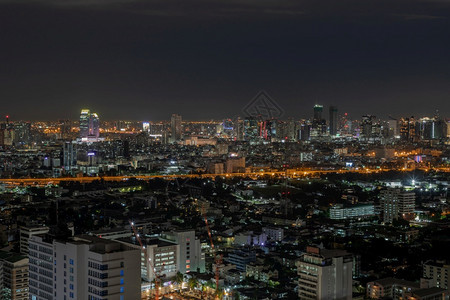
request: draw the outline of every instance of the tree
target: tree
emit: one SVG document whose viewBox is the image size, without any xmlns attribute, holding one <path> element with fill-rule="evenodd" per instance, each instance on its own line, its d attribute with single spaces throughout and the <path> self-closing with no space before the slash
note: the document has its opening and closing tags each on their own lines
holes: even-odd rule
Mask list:
<svg viewBox="0 0 450 300">
<path fill-rule="evenodd" d="M 181 291 L 181 286 L 184 280 L 184 277 L 182 273 L 181 272 L 177 272 L 177 274 L 175 276 L 174 281 L 178 284 L 180 288 L 179 291 Z"/>
<path fill-rule="evenodd" d="M 198 286 L 198 282 L 197 278 L 193 277 L 191 277 L 188 281 L 188 285 L 191 290 L 193 290 Z"/>
</svg>

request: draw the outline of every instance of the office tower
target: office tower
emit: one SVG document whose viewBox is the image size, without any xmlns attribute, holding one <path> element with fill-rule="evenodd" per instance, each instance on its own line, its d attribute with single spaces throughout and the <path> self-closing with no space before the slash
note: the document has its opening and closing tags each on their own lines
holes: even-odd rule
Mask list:
<svg viewBox="0 0 450 300">
<path fill-rule="evenodd" d="M 49 232 L 49 227 L 43 226 L 21 226 L 20 229 L 20 241 L 19 239 L 20 247 L 20 253 L 26 255 L 28 255 L 29 251 L 29 240 L 32 236 L 45 234 Z"/>
<path fill-rule="evenodd" d="M 399 121 L 400 134 L 400 138 L 405 141 L 413 141 L 416 136 L 416 123 L 414 117 L 409 117 L 411 118 L 401 118 Z"/>
<path fill-rule="evenodd" d="M 423 264 L 423 275 L 424 279 L 428 282 L 428 287 L 435 287 L 442 288 L 447 290 L 450 289 L 450 262 L 429 260 Z"/>
<path fill-rule="evenodd" d="M 70 171 L 75 168 L 76 168 L 77 162 L 77 146 L 75 142 L 66 142 L 64 143 L 63 154 L 63 164 L 64 168 L 66 171 Z"/>
<path fill-rule="evenodd" d="M 321 249 L 317 247 L 308 246 L 306 251 L 296 263 L 299 277 L 298 282 L 299 285 L 298 292 L 299 299 L 352 299 L 352 283 L 353 261 L 353 255 L 343 250 L 333 250 Z"/>
<path fill-rule="evenodd" d="M 410 218 L 414 214 L 415 204 L 415 192 L 406 192 L 399 189 L 387 189 L 380 192 L 380 208 L 382 216 L 383 223 L 391 223 L 398 218 L 399 214 L 403 218 Z"/>
<path fill-rule="evenodd" d="M 98 140 L 99 136 L 100 123 L 98 114 L 96 113 L 91 113 L 89 109 L 84 109 L 81 111 L 80 118 L 79 126 L 80 132 L 80 138 L 84 141 L 94 141 Z"/>
<path fill-rule="evenodd" d="M 146 133 L 150 132 L 150 123 L 148 122 L 143 122 L 142 125 L 142 131 Z"/>
<path fill-rule="evenodd" d="M 321 137 L 326 133 L 326 122 L 323 118 L 322 115 L 323 109 L 323 105 L 320 105 L 316 104 L 313 108 L 314 113 L 313 118 L 310 137 L 314 138 Z"/>
<path fill-rule="evenodd" d="M 445 122 L 436 115 L 436 116 L 432 118 L 424 117 L 426 118 L 421 118 L 418 123 L 418 127 L 420 138 L 423 140 L 435 140 L 443 138 L 447 137 L 446 136 L 446 126 Z"/>
<path fill-rule="evenodd" d="M 30 261 L 29 274 L 30 299 L 37 300 L 86 299 L 90 300 L 103 299 L 117 300 L 132 299 L 140 299 L 141 293 L 140 264 L 141 251 L 127 246 L 118 242 L 85 235 L 66 239 L 55 239 L 48 235 L 31 237 L 29 245 L 29 255 Z"/>
<path fill-rule="evenodd" d="M 234 139 L 237 141 L 243 141 L 244 139 L 244 120 L 242 120 L 239 116 L 235 121 L 233 130 L 234 132 Z"/>
<path fill-rule="evenodd" d="M 171 136 L 172 142 L 175 142 L 181 140 L 183 136 L 182 127 L 182 116 L 177 114 L 173 114 L 171 117 Z"/>
<path fill-rule="evenodd" d="M 80 114 L 79 129 L 80 136 L 82 139 L 84 138 L 88 139 L 87 138 L 89 134 L 90 120 L 90 110 L 86 109 L 83 109 Z"/>
<path fill-rule="evenodd" d="M 321 121 L 323 120 L 322 115 L 323 109 L 323 105 L 316 104 L 313 108 L 314 115 L 313 116 L 313 121 Z"/>
<path fill-rule="evenodd" d="M 92 113 L 90 117 L 89 130 L 89 137 L 91 137 L 97 139 L 99 138 L 99 134 L 100 124 L 99 118 L 97 113 Z"/>
<path fill-rule="evenodd" d="M 245 141 L 255 141 L 258 139 L 259 135 L 259 131 L 258 122 L 255 118 L 251 117 L 248 117 L 244 119 L 243 129 L 244 129 L 243 137 Z"/>
<path fill-rule="evenodd" d="M 334 106 L 330 106 L 329 111 L 329 125 L 330 135 L 335 136 L 337 133 L 338 124 L 336 123 L 338 122 L 337 117 L 338 108 Z"/>
<path fill-rule="evenodd" d="M 15 253 L 0 251 L 0 299 L 17 300 L 28 300 L 28 263 L 29 259 L 25 256 L 19 255 Z"/>
<path fill-rule="evenodd" d="M 299 137 L 299 139 L 302 141 L 306 141 L 310 140 L 312 126 L 309 121 L 305 121 L 300 124 Z"/>
<path fill-rule="evenodd" d="M 361 130 L 361 136 L 367 139 L 379 137 L 381 136 L 381 125 L 380 123 L 376 121 L 376 116 L 372 115 L 364 115 L 363 117 L 362 115 Z"/>
<path fill-rule="evenodd" d="M 205 255 L 202 251 L 200 241 L 195 235 L 195 230 L 180 230 L 178 231 L 168 232 L 163 234 L 163 238 L 169 241 L 174 242 L 179 245 L 179 249 L 180 253 L 179 255 L 180 259 L 179 271 L 184 274 L 192 271 L 201 273 L 205 272 Z"/>
</svg>

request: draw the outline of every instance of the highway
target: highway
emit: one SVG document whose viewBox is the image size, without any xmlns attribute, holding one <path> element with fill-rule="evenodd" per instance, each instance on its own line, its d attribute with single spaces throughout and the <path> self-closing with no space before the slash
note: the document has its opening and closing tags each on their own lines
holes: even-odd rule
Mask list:
<svg viewBox="0 0 450 300">
<path fill-rule="evenodd" d="M 89 183 L 100 180 L 109 181 L 126 181 L 133 178 L 140 180 L 147 180 L 157 178 L 165 179 L 186 178 L 214 178 L 218 176 L 221 177 L 247 177 L 255 179 L 265 176 L 287 176 L 291 178 L 311 177 L 331 173 L 336 173 L 340 174 L 347 173 L 355 173 L 366 174 L 393 171 L 392 169 L 368 169 L 368 168 L 356 170 L 352 169 L 340 169 L 326 170 L 314 169 L 302 170 L 290 169 L 286 171 L 269 171 L 261 172 L 239 173 L 209 174 L 182 174 L 160 175 L 139 175 L 117 176 L 91 177 L 69 177 L 47 178 L 17 178 L 0 179 L 0 183 L 19 186 L 44 186 L 50 184 L 59 184 L 62 182 L 70 182 Z M 444 172 L 450 172 L 450 168 L 434 168 L 433 170 Z M 414 169 L 400 169 L 399 171 L 411 171 Z M 424 169 L 427 171 L 430 169 Z"/>
</svg>

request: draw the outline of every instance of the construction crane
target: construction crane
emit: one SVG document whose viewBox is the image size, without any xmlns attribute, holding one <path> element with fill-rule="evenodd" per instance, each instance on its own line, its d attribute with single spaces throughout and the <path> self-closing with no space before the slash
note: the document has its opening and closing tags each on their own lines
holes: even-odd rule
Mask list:
<svg viewBox="0 0 450 300">
<path fill-rule="evenodd" d="M 156 270 L 153 264 L 151 259 L 149 258 L 147 253 L 146 248 L 143 244 L 139 234 L 136 229 L 134 225 L 135 225 L 134 222 L 130 221 L 130 225 L 136 238 L 139 243 L 141 250 L 144 254 L 145 261 L 146 263 L 147 261 L 150 266 L 150 268 L 147 268 L 147 272 L 147 276 L 149 276 L 149 271 L 148 269 L 152 269 L 151 270 L 155 277 L 155 300 L 159 300 L 160 298 L 159 292 L 160 287 L 160 283 L 163 277 L 161 273 L 163 270 L 164 266 L 162 267 L 158 270 Z"/>
<path fill-rule="evenodd" d="M 222 263 L 222 255 L 217 255 L 215 249 L 216 251 L 213 241 L 212 236 L 208 222 L 207 218 L 206 211 L 203 207 L 202 209 L 205 222 L 211 246 L 211 251 L 214 258 L 215 266 L 215 273 L 216 293 L 216 298 L 218 298 L 219 292 L 219 277 L 220 279 L 219 267 Z"/>
</svg>

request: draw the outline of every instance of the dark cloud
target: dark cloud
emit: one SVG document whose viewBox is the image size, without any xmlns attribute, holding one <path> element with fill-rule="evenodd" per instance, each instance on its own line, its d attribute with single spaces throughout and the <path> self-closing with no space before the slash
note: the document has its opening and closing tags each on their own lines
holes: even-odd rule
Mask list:
<svg viewBox="0 0 450 300">
<path fill-rule="evenodd" d="M 450 103 L 447 99 L 450 92 L 450 62 L 448 55 L 450 48 L 450 1 L 432 0 L 330 1 L 304 0 L 300 1 L 174 0 L 70 0 L 0 1 L 0 56 L 2 63 L 0 70 L 0 88 L 1 110 L 19 118 L 44 119 L 76 116 L 81 106 L 91 107 L 107 118 L 148 119 L 165 119 L 173 112 L 181 113 L 188 118 L 217 118 L 237 115 L 260 89 L 267 90 L 283 108 L 287 116 L 302 117 L 309 116 L 313 103 L 333 104 L 357 117 L 366 113 L 381 115 L 430 114 L 436 109 L 450 116 Z"/>
</svg>

